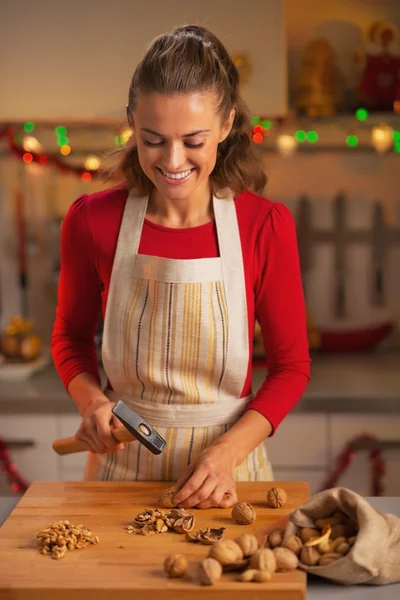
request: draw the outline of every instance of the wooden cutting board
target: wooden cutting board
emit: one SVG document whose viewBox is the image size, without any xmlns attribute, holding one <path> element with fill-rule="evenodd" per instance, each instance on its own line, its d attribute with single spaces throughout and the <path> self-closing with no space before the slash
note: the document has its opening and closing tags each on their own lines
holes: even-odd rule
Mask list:
<svg viewBox="0 0 400 600">
<path fill-rule="evenodd" d="M 161 491 L 172 484 L 143 482 L 35 482 L 29 489 L 0 530 L 0 599 L 5 600 L 86 600 L 168 600 L 217 598 L 221 600 L 304 600 L 306 596 L 306 574 L 298 570 L 287 573 L 276 573 L 269 583 L 243 583 L 235 581 L 237 574 L 227 573 L 215 586 L 200 586 L 196 579 L 196 565 L 208 554 L 209 546 L 186 542 L 183 535 L 170 532 L 146 537 L 127 533 L 125 528 L 137 514 L 146 508 L 155 508 Z M 269 509 L 265 503 L 266 491 L 272 486 L 270 482 L 237 483 L 239 500 L 250 502 L 256 509 L 257 519 L 251 526 L 242 526 L 233 523 L 230 509 L 192 510 L 196 518 L 196 527 L 227 527 L 224 538 L 233 538 L 243 532 L 262 533 L 309 498 L 309 486 L 307 482 L 276 482 L 272 484 L 287 490 L 288 502 L 283 509 Z M 58 561 L 39 553 L 35 535 L 54 521 L 67 519 L 75 525 L 83 524 L 101 539 L 99 544 L 67 552 L 64 558 Z M 185 554 L 189 563 L 189 570 L 183 579 L 169 579 L 163 569 L 163 563 L 166 556 L 173 553 Z"/>
</svg>

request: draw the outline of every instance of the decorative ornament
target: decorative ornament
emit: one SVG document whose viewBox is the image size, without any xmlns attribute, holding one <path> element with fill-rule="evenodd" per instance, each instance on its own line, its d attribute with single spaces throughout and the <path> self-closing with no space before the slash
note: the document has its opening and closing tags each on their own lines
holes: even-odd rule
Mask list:
<svg viewBox="0 0 400 600">
<path fill-rule="evenodd" d="M 380 21 L 372 24 L 369 32 L 367 49 L 365 53 L 364 68 L 359 87 L 359 98 L 362 104 L 371 111 L 391 111 L 395 110 L 396 102 L 400 100 L 400 51 L 396 46 L 399 36 L 397 28 L 394 24 L 386 21 Z"/>
<path fill-rule="evenodd" d="M 277 137 L 276 143 L 280 153 L 286 156 L 293 154 L 297 147 L 298 143 L 296 139 L 293 135 L 286 134 L 282 134 Z"/>
<path fill-rule="evenodd" d="M 393 142 L 393 129 L 385 124 L 372 128 L 371 138 L 371 142 L 373 146 L 379 154 L 383 154 L 392 148 Z"/>
<path fill-rule="evenodd" d="M 328 117 L 334 115 L 343 102 L 345 81 L 341 71 L 336 61 L 336 56 L 332 47 L 326 39 L 315 39 L 308 43 L 304 51 L 300 71 L 296 84 L 296 107 L 299 112 L 311 117 Z"/>
<path fill-rule="evenodd" d="M 11 460 L 11 458 L 3 439 L 0 437 L 0 464 L 1 468 L 5 473 L 7 477 L 8 482 L 12 491 L 19 494 L 22 494 L 26 492 L 29 486 L 29 485 L 19 474 L 16 466 Z"/>
<path fill-rule="evenodd" d="M 245 85 L 249 83 L 251 78 L 252 72 L 252 65 L 250 57 L 247 53 L 240 53 L 236 54 L 232 54 L 231 58 L 237 69 L 239 74 L 239 79 L 240 83 Z"/>
</svg>

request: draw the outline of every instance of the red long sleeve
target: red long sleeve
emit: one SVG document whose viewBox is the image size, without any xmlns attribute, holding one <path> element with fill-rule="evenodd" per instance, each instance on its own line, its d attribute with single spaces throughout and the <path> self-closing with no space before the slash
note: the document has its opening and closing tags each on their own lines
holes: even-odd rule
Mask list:
<svg viewBox="0 0 400 600">
<path fill-rule="evenodd" d="M 252 347 L 255 315 L 260 323 L 267 354 L 268 377 L 248 407 L 258 411 L 268 418 L 274 430 L 301 397 L 309 379 L 310 367 L 306 329 L 305 311 L 294 221 L 286 206 L 245 191 L 235 199 L 244 264 L 249 332 L 249 347 Z M 53 360 L 65 387 L 73 377 L 84 371 L 99 375 L 94 340 L 100 314 L 104 316 L 105 312 L 114 256 L 127 193 L 123 188 L 118 187 L 88 196 L 83 196 L 73 203 L 63 223 L 61 245 L 61 268 L 57 309 L 52 338 Z M 192 259 L 218 256 L 218 243 L 215 223 L 211 222 L 195 228 L 173 229 L 155 225 L 145 219 L 138 253 L 177 259 Z M 252 389 L 252 362 L 250 359 L 242 397 L 249 395 Z"/>
<path fill-rule="evenodd" d="M 61 238 L 61 268 L 58 292 L 58 303 L 52 337 L 52 352 L 54 362 L 65 387 L 71 379 L 81 372 L 89 372 L 99 378 L 98 366 L 94 338 L 99 320 L 101 305 L 101 283 L 95 268 L 94 240 L 88 220 L 86 195 L 74 202 L 62 225 Z"/>
<path fill-rule="evenodd" d="M 294 221 L 288 209 L 283 204 L 275 204 L 268 215 L 260 234 L 255 253 L 255 271 L 257 275 L 255 283 L 255 315 L 260 324 L 266 352 L 266 361 L 268 376 L 252 401 L 247 408 L 257 410 L 266 416 L 275 429 L 286 415 L 299 400 L 304 392 L 310 376 L 310 364 L 306 324 L 306 315 L 298 253 L 297 240 Z"/>
</svg>

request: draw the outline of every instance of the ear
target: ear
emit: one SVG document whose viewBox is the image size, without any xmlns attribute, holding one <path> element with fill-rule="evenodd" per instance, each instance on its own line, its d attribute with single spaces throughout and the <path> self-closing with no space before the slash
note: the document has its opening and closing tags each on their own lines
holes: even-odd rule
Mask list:
<svg viewBox="0 0 400 600">
<path fill-rule="evenodd" d="M 221 129 L 221 134 L 220 136 L 219 143 L 223 142 L 228 136 L 230 134 L 236 114 L 236 111 L 233 107 L 230 112 L 227 120 Z"/>
</svg>

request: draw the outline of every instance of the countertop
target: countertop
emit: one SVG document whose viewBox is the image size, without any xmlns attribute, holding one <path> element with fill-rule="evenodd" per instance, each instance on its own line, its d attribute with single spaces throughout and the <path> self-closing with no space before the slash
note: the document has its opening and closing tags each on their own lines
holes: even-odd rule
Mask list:
<svg viewBox="0 0 400 600">
<path fill-rule="evenodd" d="M 388 586 L 358 586 L 344 587 L 332 584 L 315 576 L 309 576 L 307 588 L 307 600 L 395 600 L 400 598 L 400 584 L 396 584 Z M 368 497 L 367 499 L 375 508 L 384 513 L 389 512 L 400 516 L 400 497 Z M 0 497 L 0 526 L 11 512 L 19 499 L 18 497 Z"/>
<path fill-rule="evenodd" d="M 381 352 L 377 353 L 333 355 L 329 354 L 316 354 L 312 356 L 312 378 L 303 397 L 294 409 L 295 412 L 380 413 L 400 413 L 400 353 Z M 53 366 L 48 366 L 42 371 L 23 381 L 12 381 L 0 380 L 0 413 L 76 413 L 76 407 L 65 391 Z M 262 367 L 253 367 L 253 394 L 261 386 L 266 374 L 266 369 Z"/>
</svg>

